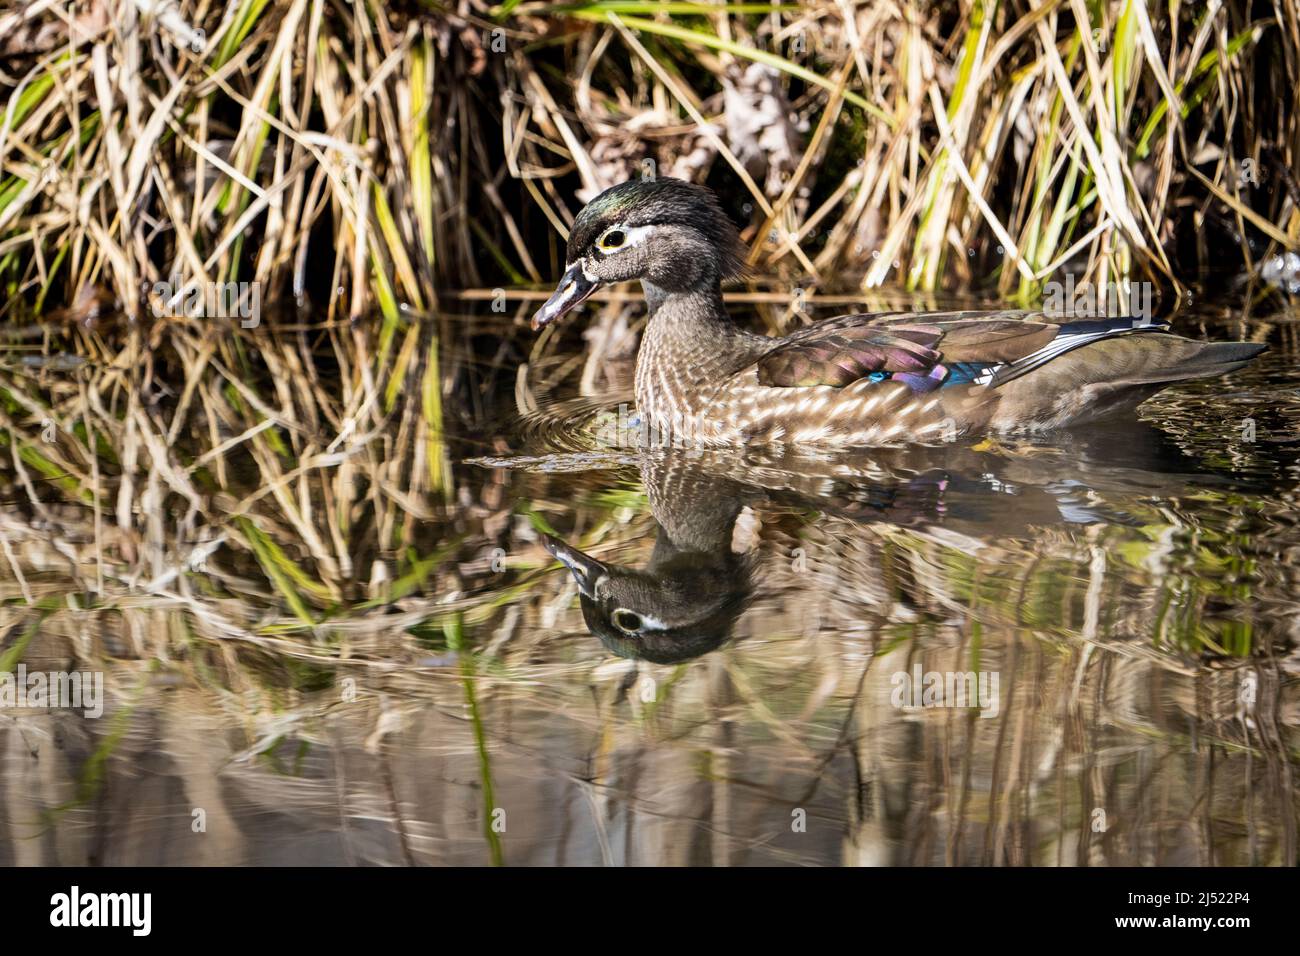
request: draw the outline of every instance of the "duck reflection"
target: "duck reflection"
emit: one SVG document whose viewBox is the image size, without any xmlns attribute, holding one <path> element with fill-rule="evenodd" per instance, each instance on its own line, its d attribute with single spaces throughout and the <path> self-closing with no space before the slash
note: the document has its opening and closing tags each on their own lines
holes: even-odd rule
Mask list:
<svg viewBox="0 0 1300 956">
<path fill-rule="evenodd" d="M 742 487 L 731 481 L 712 477 L 685 458 L 646 458 L 640 469 L 659 530 L 652 555 L 644 570 L 604 563 L 553 536 L 544 536 L 545 548 L 572 572 L 578 586 L 582 611 L 587 627 L 615 655 L 663 664 L 684 661 L 714 650 L 726 640 L 752 592 L 752 560 L 748 553 L 733 547 L 735 523 L 742 511 Z"/>
<path fill-rule="evenodd" d="M 902 607 L 922 614 L 952 601 L 928 593 L 922 581 L 899 581 L 911 575 L 902 561 L 889 568 L 882 528 L 909 530 L 914 540 L 927 539 L 996 561 L 996 549 L 1018 537 L 1029 538 L 1045 527 L 1099 524 L 1140 526 L 1142 519 L 1129 511 L 1157 498 L 1176 498 L 1194 489 L 1230 482 L 1196 465 L 1161 431 L 1141 423 L 1056 436 L 1052 445 L 1022 445 L 1012 450 L 986 444 L 906 447 L 810 458 L 764 450 L 744 453 L 663 450 L 643 453 L 637 463 L 658 530 L 650 560 L 640 569 L 599 559 L 554 536 L 544 536 L 545 548 L 575 576 L 585 625 L 614 655 L 664 664 L 696 658 L 721 646 L 756 595 L 762 551 L 792 553 L 808 543 L 806 529 L 776 530 L 758 548 L 737 523 L 748 508 L 775 509 L 786 517 L 827 526 L 819 545 L 832 574 L 800 576 L 798 587 L 834 588 L 834 597 L 887 616 Z M 896 599 L 892 608 L 879 607 L 888 577 Z M 1243 478 L 1237 474 L 1230 481 L 1239 489 Z"/>
</svg>

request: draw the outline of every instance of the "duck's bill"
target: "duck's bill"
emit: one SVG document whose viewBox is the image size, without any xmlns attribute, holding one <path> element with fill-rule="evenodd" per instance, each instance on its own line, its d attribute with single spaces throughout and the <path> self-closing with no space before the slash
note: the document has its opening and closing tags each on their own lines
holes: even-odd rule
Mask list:
<svg viewBox="0 0 1300 956">
<path fill-rule="evenodd" d="M 587 278 L 583 270 L 581 262 L 576 262 L 568 268 L 559 283 L 556 291 L 533 316 L 531 325 L 534 331 L 540 330 L 568 312 L 590 296 L 599 286 L 599 282 Z"/>
<path fill-rule="evenodd" d="M 607 572 L 606 566 L 595 559 L 548 534 L 542 534 L 542 542 L 547 551 L 570 570 L 576 580 L 582 594 L 586 597 L 594 599 L 596 595 L 596 584 Z"/>
</svg>

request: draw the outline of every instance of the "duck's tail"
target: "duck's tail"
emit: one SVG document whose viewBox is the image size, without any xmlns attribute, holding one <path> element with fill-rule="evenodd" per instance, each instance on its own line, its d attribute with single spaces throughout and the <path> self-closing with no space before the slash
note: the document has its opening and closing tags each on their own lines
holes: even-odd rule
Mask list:
<svg viewBox="0 0 1300 956">
<path fill-rule="evenodd" d="M 994 427 L 1058 427 L 1092 421 L 1134 408 L 1171 383 L 1220 375 L 1240 370 L 1264 350 L 1265 344 L 1240 342 L 1200 342 L 1163 332 L 1105 337 L 1080 346 L 1003 385 Z"/>
<path fill-rule="evenodd" d="M 1267 348 L 1266 344 L 1243 342 L 1201 342 L 1170 335 L 1161 335 L 1130 342 L 1135 356 L 1144 360 L 1140 366 L 1127 372 L 1122 380 L 1134 384 L 1159 384 L 1221 375 L 1236 371 L 1244 367 Z"/>
</svg>

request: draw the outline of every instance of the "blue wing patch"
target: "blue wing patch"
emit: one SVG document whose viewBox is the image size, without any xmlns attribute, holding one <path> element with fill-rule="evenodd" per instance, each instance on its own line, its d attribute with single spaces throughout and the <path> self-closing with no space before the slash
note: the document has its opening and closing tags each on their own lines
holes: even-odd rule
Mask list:
<svg viewBox="0 0 1300 956">
<path fill-rule="evenodd" d="M 986 384 L 990 376 L 1000 367 L 1000 363 L 958 362 L 948 366 L 949 374 L 943 383 L 943 387 L 962 384 Z"/>
</svg>

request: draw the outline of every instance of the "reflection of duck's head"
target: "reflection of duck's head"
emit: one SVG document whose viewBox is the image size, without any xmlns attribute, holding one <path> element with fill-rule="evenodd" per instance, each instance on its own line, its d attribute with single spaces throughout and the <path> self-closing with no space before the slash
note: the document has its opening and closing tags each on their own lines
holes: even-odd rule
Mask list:
<svg viewBox="0 0 1300 956">
<path fill-rule="evenodd" d="M 697 657 L 719 647 L 727 638 L 750 593 L 748 569 L 744 557 L 726 555 L 731 560 L 710 560 L 718 556 L 680 551 L 639 570 L 602 562 L 558 539 L 546 535 L 544 547 L 571 571 L 579 587 L 581 607 L 587 626 L 611 652 L 621 657 L 641 659 L 660 664 L 674 663 Z"/>
<path fill-rule="evenodd" d="M 752 569 L 747 547 L 737 548 L 733 537 L 742 508 L 738 486 L 727 480 L 708 476 L 683 455 L 648 456 L 640 462 L 641 477 L 659 530 L 652 555 L 642 570 L 599 561 L 555 537 L 545 536 L 543 542 L 548 551 L 573 573 L 579 588 L 582 611 L 588 628 L 616 655 L 659 663 L 674 663 L 700 656 L 725 643 L 750 596 Z"/>
</svg>

